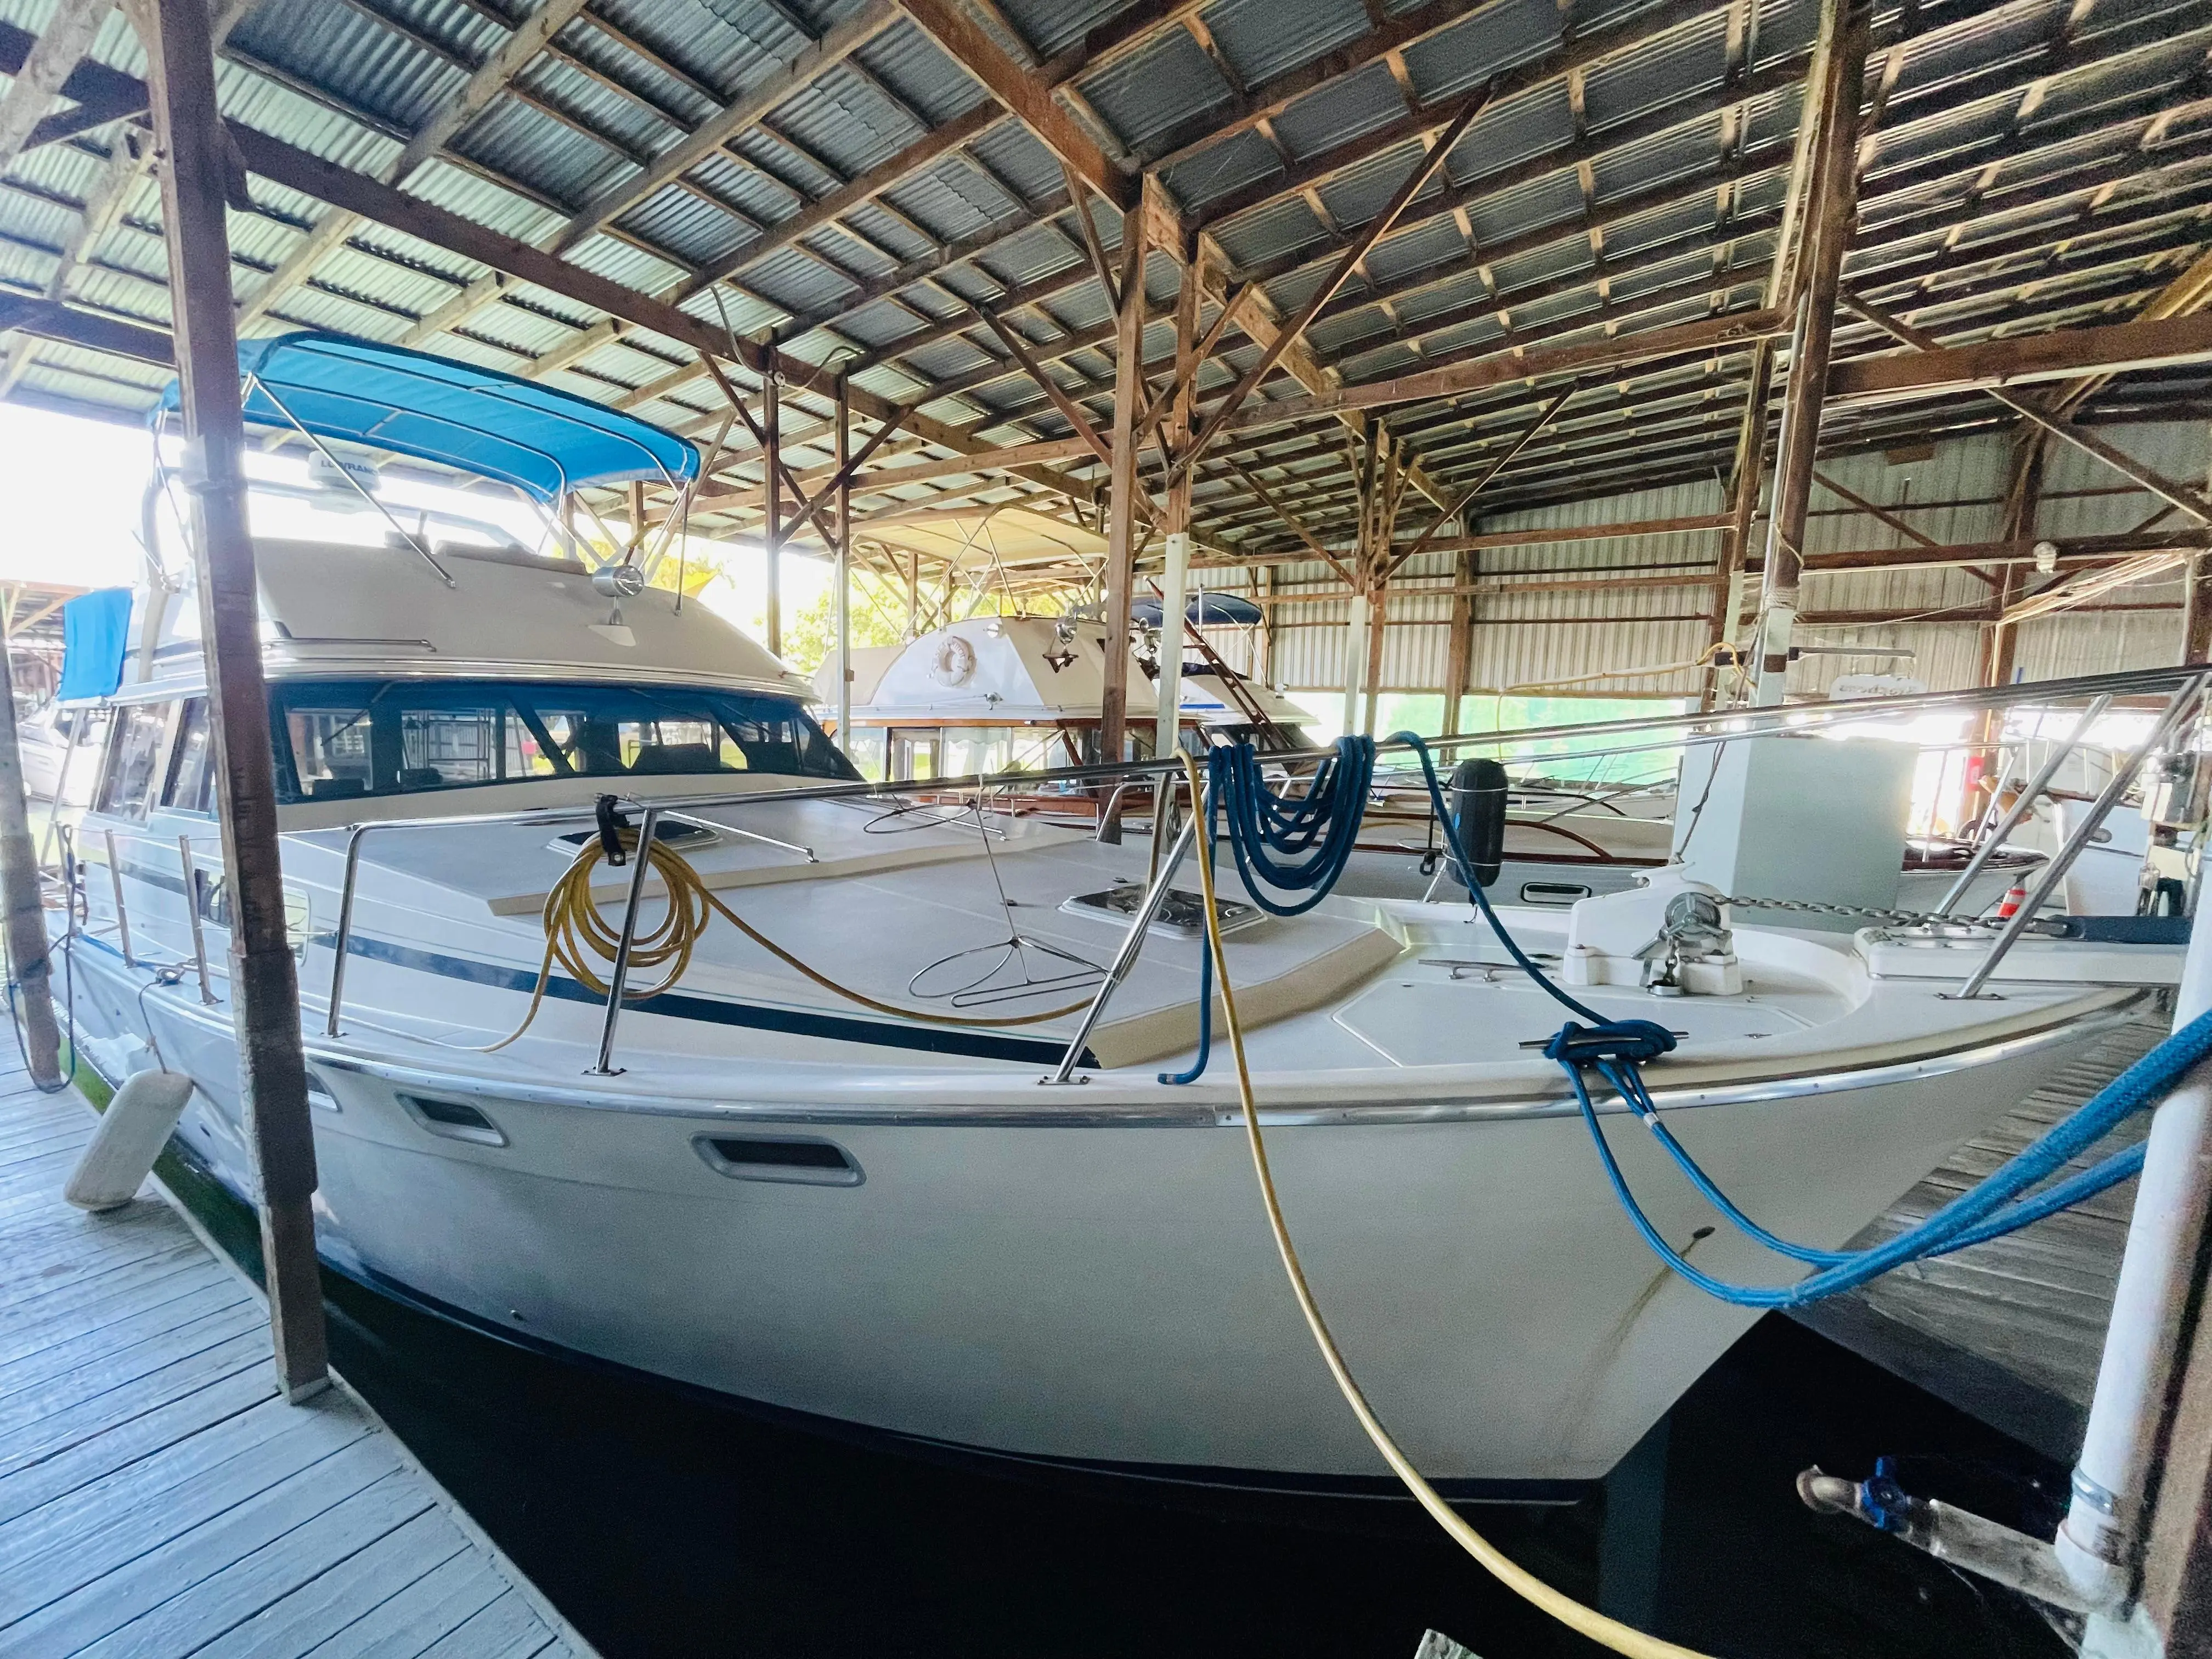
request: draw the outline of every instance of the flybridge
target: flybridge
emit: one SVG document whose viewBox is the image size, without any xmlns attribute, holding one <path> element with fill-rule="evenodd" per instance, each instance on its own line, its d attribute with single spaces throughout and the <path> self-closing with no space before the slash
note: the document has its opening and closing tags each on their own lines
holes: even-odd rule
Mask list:
<svg viewBox="0 0 2212 1659">
<path fill-rule="evenodd" d="M 326 332 L 302 331 L 240 344 L 245 417 L 254 422 L 295 428 L 307 435 L 383 449 L 513 485 L 547 506 L 575 489 L 642 480 L 680 490 L 698 477 L 701 453 L 690 442 L 621 411 L 516 377 L 405 349 Z M 157 407 L 157 417 L 179 408 L 179 384 L 172 380 Z"/>
</svg>

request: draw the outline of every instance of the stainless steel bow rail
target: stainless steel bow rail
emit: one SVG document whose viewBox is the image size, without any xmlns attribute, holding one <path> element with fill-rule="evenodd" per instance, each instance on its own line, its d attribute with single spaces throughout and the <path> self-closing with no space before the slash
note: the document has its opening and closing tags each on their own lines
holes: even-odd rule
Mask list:
<svg viewBox="0 0 2212 1659">
<path fill-rule="evenodd" d="M 1965 869 L 1941 900 L 1934 914 L 1940 918 L 1948 916 L 1986 863 L 2032 809 L 2035 800 L 2042 795 L 2064 762 L 2075 752 L 2089 729 L 2110 706 L 2112 696 L 2101 694 L 2090 701 L 2062 744 L 2055 747 L 2034 777 L 1976 848 Z"/>
<path fill-rule="evenodd" d="M 2144 762 L 2181 730 L 2185 718 L 2197 711 L 2207 677 L 2201 670 L 2175 690 L 2169 703 L 2147 736 L 2113 775 L 2091 809 L 2056 855 L 2046 864 L 2035 887 L 2001 930 L 1990 950 L 1954 995 L 1961 1000 L 1978 997 L 2008 952 L 2040 914 L 2041 908 L 2136 777 Z"/>
<path fill-rule="evenodd" d="M 1717 744 L 1754 736 L 1836 729 L 1935 711 L 1962 712 L 2089 701 L 2101 712 L 2119 698 L 2163 696 L 2169 700 L 2148 744 L 2137 750 L 2108 794 L 2115 804 L 2149 752 L 2171 735 L 2208 673 L 2194 665 L 1901 697 L 1738 708 L 1445 736 L 1426 741 L 1431 751 L 1500 750 L 1554 739 L 1670 734 L 1665 746 Z M 638 843 L 644 848 L 664 816 L 720 808 L 1037 788 L 1042 783 L 1112 784 L 1180 774 L 1182 762 L 1176 757 L 921 780 L 860 781 L 697 796 L 620 797 L 625 809 L 649 815 Z M 362 844 L 371 833 L 414 829 L 505 826 L 561 827 L 595 822 L 594 806 L 579 806 L 378 820 L 349 824 L 325 1023 L 326 1036 L 340 1037 L 346 966 L 351 946 Z M 1066 1081 L 1114 990 L 1133 966 L 1148 927 L 1195 832 L 1194 817 L 1158 866 L 1115 959 L 1052 1079 Z M 629 956 L 648 876 L 642 856 L 631 877 L 596 1062 L 590 1074 L 610 1076 Z M 1996 945 L 1961 995 L 1973 995 L 2027 924 L 2025 921 Z M 1268 756 L 1273 763 L 1317 763 L 1334 757 L 1334 749 L 1319 747 Z M 1411 744 L 1384 741 L 1376 744 L 1379 754 L 1412 754 Z M 2112 808 L 2108 803 L 2074 839 L 2082 844 Z M 2051 861 L 2060 877 L 2080 848 Z M 2045 895 L 2058 878 L 2047 874 L 2038 895 Z M 2076 724 L 2075 744 L 2087 731 L 2087 718 Z M 2033 921 L 2033 903 L 2021 913 Z"/>
<path fill-rule="evenodd" d="M 199 996 L 203 1005 L 214 1006 L 219 1001 L 213 992 L 209 957 L 198 897 L 198 864 L 191 848 L 193 841 L 217 842 L 219 836 L 181 835 L 171 837 L 103 826 L 100 830 L 110 884 L 117 945 L 127 968 L 149 968 L 163 975 L 176 975 L 188 967 L 196 972 Z M 143 962 L 134 945 L 125 895 L 123 863 L 118 854 L 118 842 L 139 842 L 162 847 L 175 847 L 194 953 L 189 957 L 167 963 Z M 75 895 L 65 895 L 74 927 Z M 83 861 L 76 859 L 81 872 Z"/>
</svg>

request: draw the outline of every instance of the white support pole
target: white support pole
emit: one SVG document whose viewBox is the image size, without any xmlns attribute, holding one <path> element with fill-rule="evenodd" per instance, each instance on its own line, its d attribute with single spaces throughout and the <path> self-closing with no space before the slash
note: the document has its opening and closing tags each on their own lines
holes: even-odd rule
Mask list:
<svg viewBox="0 0 2212 1659">
<path fill-rule="evenodd" d="M 1180 682 L 1183 653 L 1188 568 L 1191 538 L 1186 532 L 1173 532 L 1165 537 L 1165 562 L 1163 580 L 1162 620 L 1159 635 L 1158 696 L 1154 755 L 1163 758 L 1174 753 L 1180 738 Z"/>
<path fill-rule="evenodd" d="M 1364 593 L 1354 593 L 1351 599 L 1346 634 L 1342 732 L 1348 734 L 1361 731 L 1360 705 L 1366 678 L 1366 659 L 1370 631 L 1370 602 Z"/>
<path fill-rule="evenodd" d="M 1756 703 L 1763 708 L 1780 705 L 1784 702 L 1796 614 L 1795 605 L 1780 601 L 1770 605 L 1762 618 L 1759 644 L 1760 664 L 1757 685 Z"/>
<path fill-rule="evenodd" d="M 2131 1596 L 2148 1521 L 2146 1504 L 2192 1301 L 2192 1291 L 2212 1200 L 2212 1066 L 2199 1066 L 2158 1108 L 2153 1120 L 2082 1449 L 2073 1477 L 2071 1505 L 2056 1539 L 2057 1553 L 2069 1578 L 2097 1605 L 2118 1607 Z M 2212 1008 L 2212 925 L 2194 928 L 2176 1000 L 2174 1026 L 2178 1030 Z M 2128 1648 L 2117 1628 L 2102 1632 L 2105 1644 L 2119 1652 Z M 2104 1615 L 2092 1615 L 2091 1626 L 2113 1623 Z"/>
</svg>

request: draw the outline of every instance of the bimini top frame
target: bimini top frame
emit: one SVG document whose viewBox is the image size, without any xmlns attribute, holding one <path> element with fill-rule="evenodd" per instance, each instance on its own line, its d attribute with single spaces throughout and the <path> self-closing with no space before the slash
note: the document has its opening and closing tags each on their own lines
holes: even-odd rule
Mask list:
<svg viewBox="0 0 2212 1659">
<path fill-rule="evenodd" d="M 308 434 L 404 454 L 512 485 L 548 507 L 574 489 L 644 480 L 681 490 L 698 476 L 702 457 L 694 444 L 651 424 L 603 405 L 507 374 L 409 349 L 328 332 L 302 331 L 241 343 L 239 356 L 246 418 L 259 423 L 295 427 Z M 173 380 L 163 392 L 155 419 L 179 408 L 179 386 Z"/>
</svg>

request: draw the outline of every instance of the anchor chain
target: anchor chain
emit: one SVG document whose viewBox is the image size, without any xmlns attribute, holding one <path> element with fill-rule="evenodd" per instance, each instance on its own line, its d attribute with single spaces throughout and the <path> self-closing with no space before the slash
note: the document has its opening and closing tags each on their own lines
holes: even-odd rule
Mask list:
<svg viewBox="0 0 2212 1659">
<path fill-rule="evenodd" d="M 1994 928 L 1999 924 L 1979 917 L 1951 915 L 1815 901 L 1727 895 L 1718 900 L 1721 904 L 1750 908 L 1856 918 L 1888 926 L 1906 927 L 1940 925 Z"/>
</svg>

